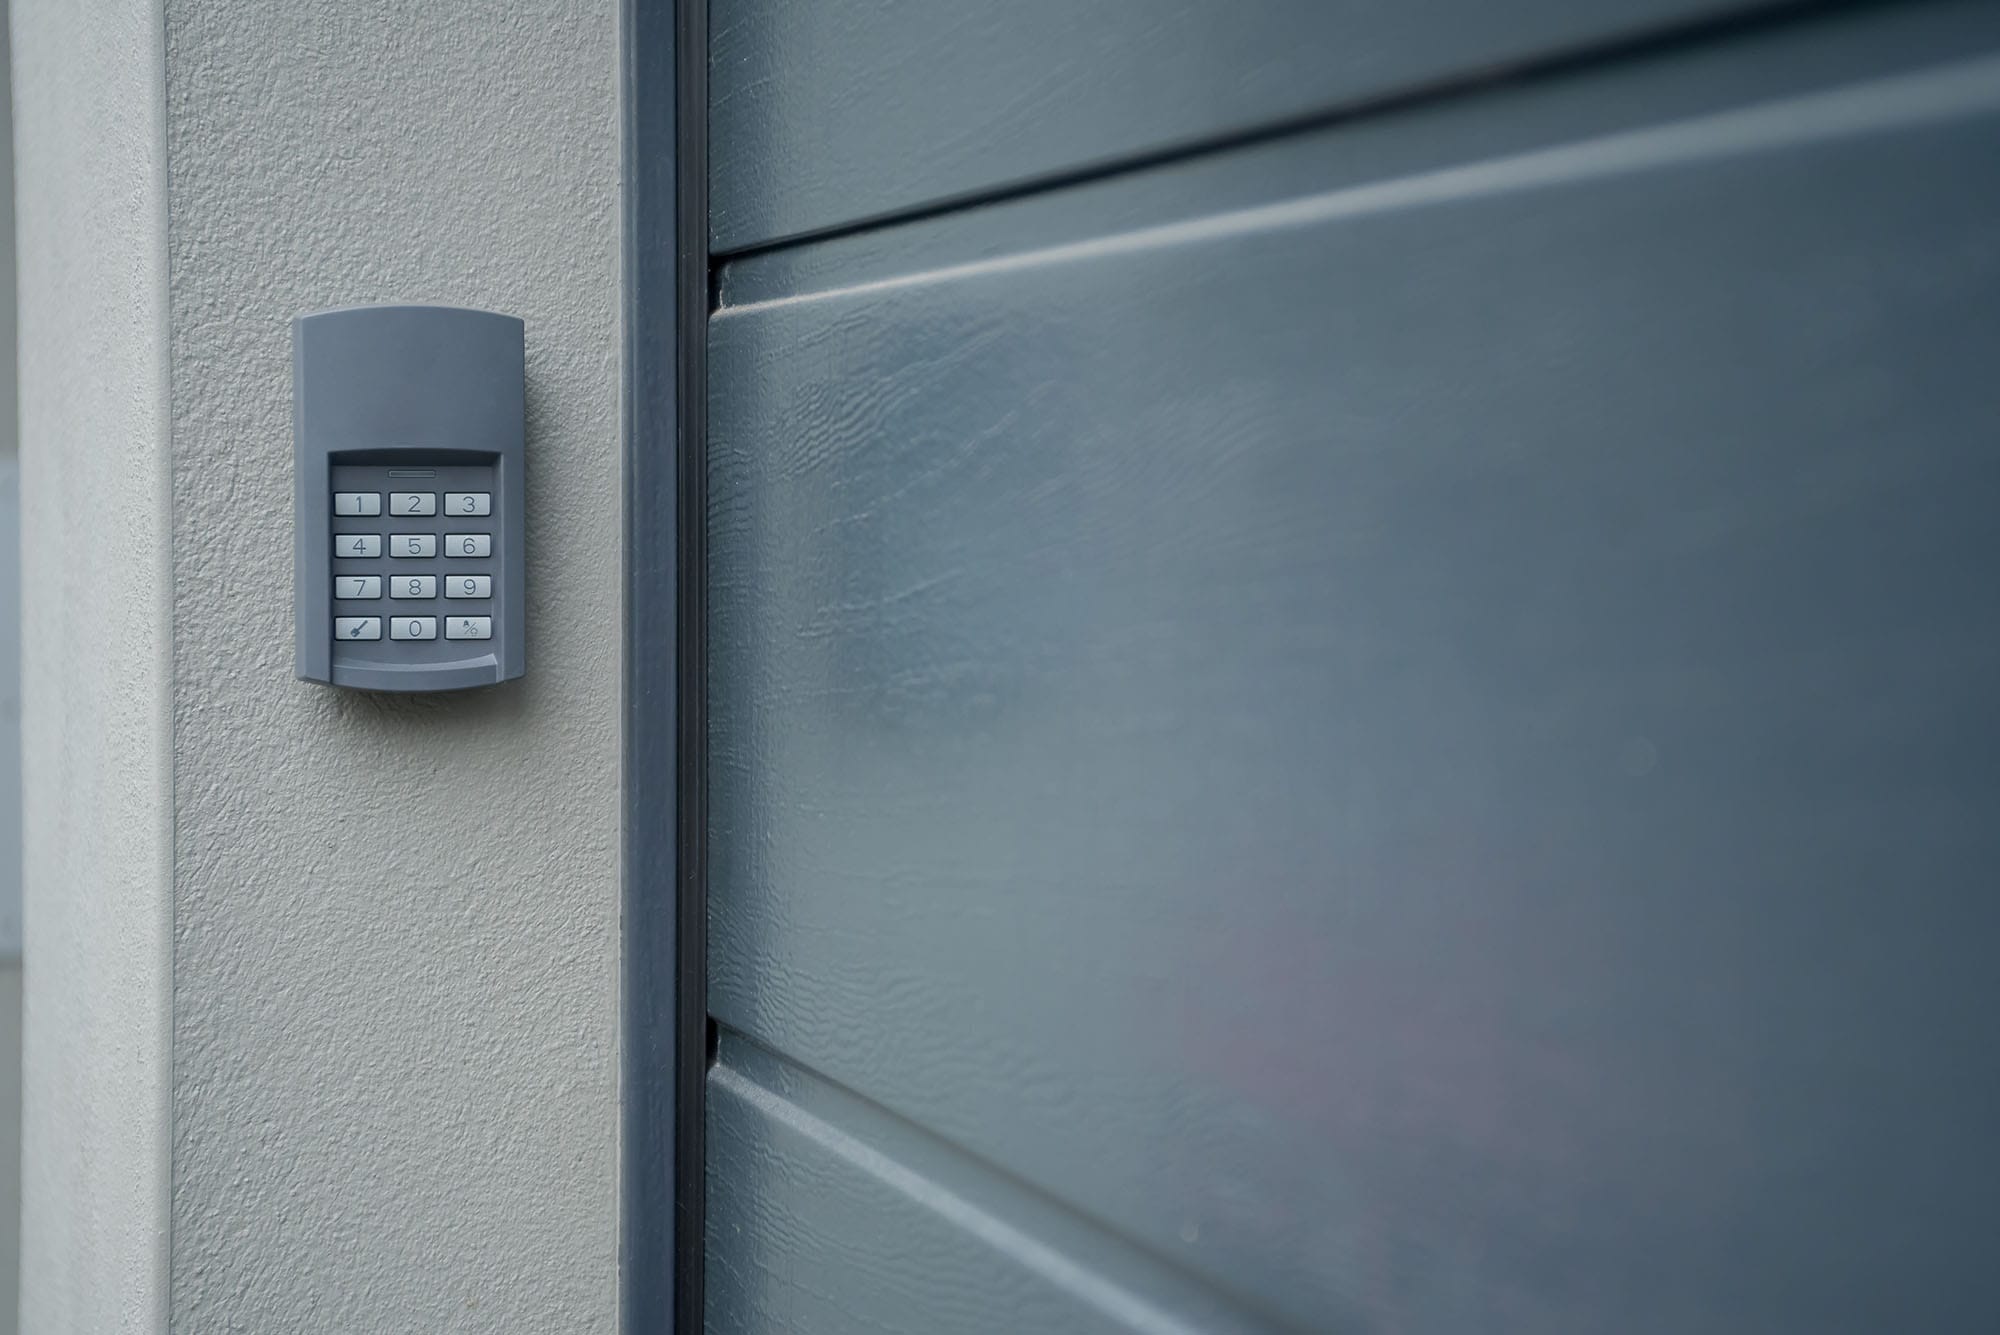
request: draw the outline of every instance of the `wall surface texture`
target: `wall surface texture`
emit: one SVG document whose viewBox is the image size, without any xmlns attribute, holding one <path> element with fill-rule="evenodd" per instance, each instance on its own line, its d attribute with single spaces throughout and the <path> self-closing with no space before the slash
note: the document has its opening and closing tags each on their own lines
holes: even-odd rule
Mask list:
<svg viewBox="0 0 2000 1335">
<path fill-rule="evenodd" d="M 30 878 L 29 1330 L 608 1331 L 615 1325 L 619 554 L 617 5 L 611 0 L 422 6 L 166 0 L 59 18 L 52 2 L 20 6 L 28 499 Z M 376 301 L 436 301 L 518 314 L 527 325 L 529 676 L 508 686 L 451 697 L 368 697 L 300 683 L 291 676 L 291 318 L 302 311 Z"/>
<path fill-rule="evenodd" d="M 173 502 L 174 984 L 172 1299 L 177 1330 L 600 1330 L 615 1323 L 619 551 L 617 6 L 610 0 L 423 5 L 169 2 L 165 4 Z M 318 308 L 391 299 L 475 306 L 522 316 L 528 333 L 529 674 L 522 682 L 452 697 L 367 697 L 304 684 L 291 678 L 290 317 Z"/>
<path fill-rule="evenodd" d="M 159 12 L 148 0 L 113 0 L 87 6 L 20 0 L 13 6 L 23 482 L 24 928 L 34 962 L 25 979 L 22 1326 L 36 1332 L 158 1331 L 166 1313 L 169 849 L 168 545 L 166 500 L 164 174 Z"/>
</svg>

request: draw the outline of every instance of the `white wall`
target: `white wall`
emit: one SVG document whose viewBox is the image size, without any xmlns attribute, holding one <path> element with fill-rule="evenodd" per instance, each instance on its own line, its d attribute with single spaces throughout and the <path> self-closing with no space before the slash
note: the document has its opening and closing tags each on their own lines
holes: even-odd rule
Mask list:
<svg viewBox="0 0 2000 1335">
<path fill-rule="evenodd" d="M 141 977 L 118 994 L 117 1021 L 171 1004 L 171 1040 L 113 1052 L 67 1047 L 49 1011 L 79 1006 L 95 965 L 44 974 L 43 909 L 50 900 L 100 901 L 97 886 L 30 841 L 30 1133 L 44 1152 L 85 1157 L 109 1129 L 49 1117 L 47 1087 L 143 1069 L 160 1079 L 171 1056 L 170 1257 L 162 1297 L 176 1331 L 609 1331 L 615 1323 L 619 566 L 617 3 L 164 0 L 163 90 L 106 72 L 56 30 L 104 26 L 60 17 L 54 0 L 18 0 L 17 34 L 41 67 L 19 92 L 24 156 L 41 156 L 29 190 L 49 226 L 22 234 L 24 280 L 42 264 L 66 258 L 85 283 L 122 262 L 108 247 L 81 244 L 75 230 L 121 179 L 77 181 L 57 160 L 63 147 L 106 152 L 130 126 L 70 126 L 75 91 L 115 78 L 137 122 L 162 124 L 167 190 L 125 252 L 149 256 L 140 278 L 163 288 L 166 417 L 93 433 L 68 422 L 30 447 L 29 509 L 50 508 L 31 463 L 62 450 L 66 474 L 94 477 L 154 451 L 173 501 L 138 527 L 161 538 L 166 571 L 138 563 L 132 598 L 157 640 L 135 678 L 87 665 L 98 646 L 37 638 L 29 647 L 30 788 L 71 768 L 42 814 L 70 819 L 71 804 L 137 763 L 129 800 L 152 820 L 155 895 L 171 885 L 171 979 Z M 376 698 L 298 683 L 291 677 L 290 360 L 287 321 L 299 311 L 383 299 L 484 306 L 522 316 L 528 329 L 529 676 L 452 698 Z M 57 334 L 24 393 L 46 406 L 119 325 L 90 311 L 52 325 L 52 287 L 41 287 L 44 334 Z M 43 719 L 64 662 L 97 704 L 139 707 L 132 729 L 82 751 Z M 108 588 L 77 583 L 53 544 L 30 550 L 31 619 L 89 620 Z M 31 1249 L 46 1223 L 70 1234 L 124 1224 L 129 1211 L 104 1216 L 45 1190 L 29 1208 Z M 62 1307 L 76 1285 L 32 1272 L 26 1306 L 51 1315 L 29 1330 L 114 1330 Z M 77 508 L 44 515 L 42 538 L 77 544 L 94 523 Z M 92 907 L 72 908 L 80 948 L 110 935 Z M 171 732 L 154 768 L 127 742 Z M 112 1290 L 152 1298 L 145 1266 Z"/>
<path fill-rule="evenodd" d="M 164 147 L 159 15 L 149 0 L 109 0 L 85 6 L 15 0 L 13 20 L 22 483 L 23 605 L 24 926 L 28 958 L 24 997 L 23 1328 L 33 1332 L 159 1331 L 166 1315 L 167 971 L 171 873 L 168 708 L 169 651 L 165 359 Z"/>
</svg>

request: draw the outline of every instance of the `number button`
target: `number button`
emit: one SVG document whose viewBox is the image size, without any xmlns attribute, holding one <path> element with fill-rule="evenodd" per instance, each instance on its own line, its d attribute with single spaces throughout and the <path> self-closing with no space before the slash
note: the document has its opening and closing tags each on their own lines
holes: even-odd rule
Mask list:
<svg viewBox="0 0 2000 1335">
<path fill-rule="evenodd" d="M 381 598 L 381 576 L 336 576 L 334 582 L 334 598 L 345 600 L 376 599 Z"/>
<path fill-rule="evenodd" d="M 381 636 L 381 618 L 371 616 L 367 617 L 344 617 L 334 618 L 335 638 L 345 640 L 361 640 L 366 641 L 379 640 Z"/>
<path fill-rule="evenodd" d="M 482 599 L 490 597 L 491 576 L 483 575 L 451 575 L 446 578 L 446 598 L 475 598 Z"/>
<path fill-rule="evenodd" d="M 436 575 L 397 575 L 391 578 L 390 597 L 399 599 L 410 598 L 432 598 L 436 596 Z"/>
<path fill-rule="evenodd" d="M 381 515 L 381 497 L 379 493 L 335 492 L 333 500 L 333 515 L 344 517 L 370 517 Z"/>
<path fill-rule="evenodd" d="M 445 637 L 449 640 L 487 640 L 491 638 L 491 618 L 484 616 L 451 616 L 446 619 Z"/>
<path fill-rule="evenodd" d="M 424 641 L 437 639 L 437 622 L 435 617 L 399 617 L 391 618 L 390 635 L 392 640 L 405 641 Z"/>
<path fill-rule="evenodd" d="M 437 535 L 432 534 L 393 535 L 390 541 L 390 550 L 394 556 L 408 558 L 426 558 L 435 556 L 437 548 Z"/>
<path fill-rule="evenodd" d="M 390 493 L 390 512 L 392 516 L 429 516 L 436 514 L 436 493 Z"/>
<path fill-rule="evenodd" d="M 380 534 L 339 534 L 334 537 L 334 552 L 337 557 L 368 558 L 379 557 L 382 552 L 382 539 Z"/>
<path fill-rule="evenodd" d="M 481 517 L 490 515 L 490 493 L 447 493 L 445 497 L 446 514 L 454 516 L 472 516 Z"/>
<path fill-rule="evenodd" d="M 490 556 L 491 534 L 448 534 L 445 538 L 445 550 L 448 557 L 461 558 L 484 558 Z"/>
</svg>

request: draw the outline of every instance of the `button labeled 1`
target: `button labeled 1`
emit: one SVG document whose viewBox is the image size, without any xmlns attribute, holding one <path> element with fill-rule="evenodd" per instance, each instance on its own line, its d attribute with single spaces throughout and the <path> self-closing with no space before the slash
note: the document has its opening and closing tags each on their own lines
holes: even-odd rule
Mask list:
<svg viewBox="0 0 2000 1335">
<path fill-rule="evenodd" d="M 445 637 L 449 640 L 486 640 L 491 638 L 491 618 L 484 616 L 471 617 L 463 616 L 451 616 L 446 619 Z"/>
<path fill-rule="evenodd" d="M 333 512 L 336 516 L 355 517 L 377 516 L 381 514 L 381 497 L 379 493 L 365 492 L 335 492 L 334 497 Z"/>
<path fill-rule="evenodd" d="M 417 640 L 433 640 L 437 638 L 437 626 L 435 617 L 398 617 L 391 618 L 390 634 L 392 640 L 404 641 Z"/>
<path fill-rule="evenodd" d="M 446 514 L 452 516 L 472 516 L 481 517 L 490 515 L 490 493 L 446 493 L 445 500 Z"/>
</svg>

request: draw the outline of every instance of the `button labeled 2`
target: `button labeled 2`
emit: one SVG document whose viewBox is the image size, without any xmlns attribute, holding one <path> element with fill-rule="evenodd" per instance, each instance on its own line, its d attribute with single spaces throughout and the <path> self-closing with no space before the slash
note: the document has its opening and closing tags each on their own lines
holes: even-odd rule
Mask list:
<svg viewBox="0 0 2000 1335">
<path fill-rule="evenodd" d="M 390 515 L 395 516 L 429 516 L 436 514 L 436 493 L 390 493 Z"/>
</svg>

